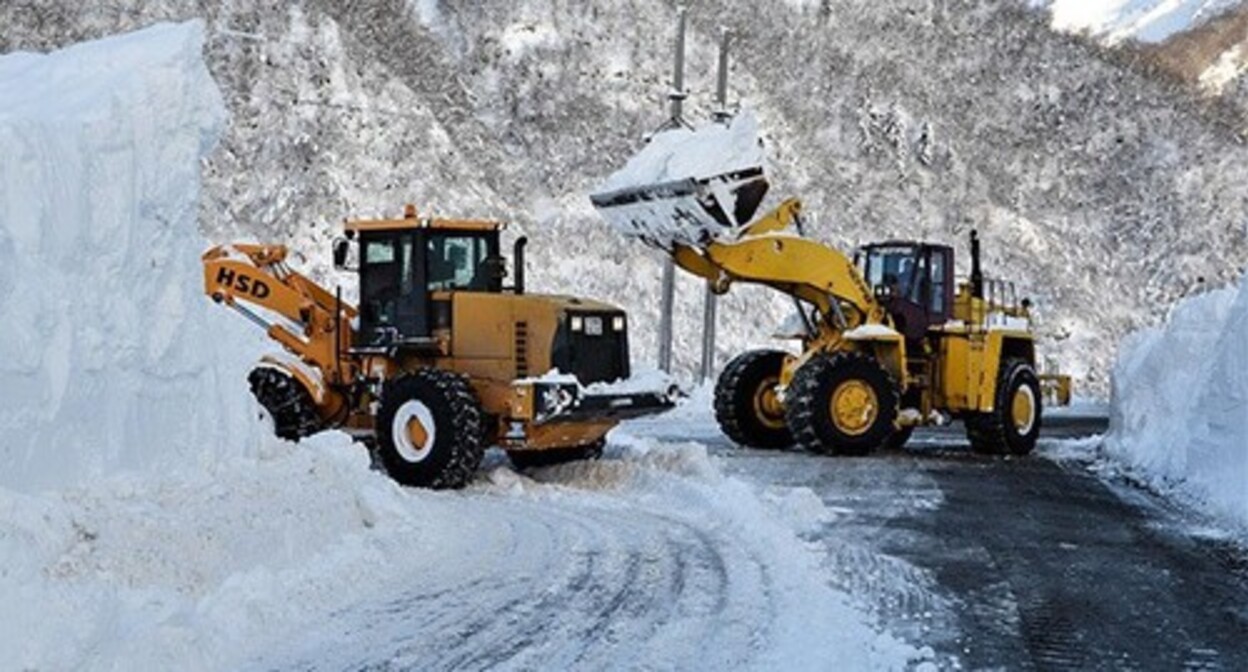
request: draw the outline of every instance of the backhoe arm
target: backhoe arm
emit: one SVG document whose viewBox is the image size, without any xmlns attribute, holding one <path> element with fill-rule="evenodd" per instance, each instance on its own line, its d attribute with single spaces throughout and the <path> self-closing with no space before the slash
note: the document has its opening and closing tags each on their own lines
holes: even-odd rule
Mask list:
<svg viewBox="0 0 1248 672">
<path fill-rule="evenodd" d="M 278 245 L 237 244 L 213 247 L 203 255 L 205 292 L 215 301 L 233 308 L 266 330 L 269 336 L 305 362 L 318 368 L 329 383 L 342 383 L 353 377 L 349 361 L 343 361 L 339 354 L 351 345 L 351 323 L 357 312 L 354 307 L 340 303 L 336 296 L 306 277 L 290 269 L 285 263 L 288 248 Z M 268 320 L 264 314 L 251 309 L 249 304 L 285 318 L 285 323 Z"/>
</svg>

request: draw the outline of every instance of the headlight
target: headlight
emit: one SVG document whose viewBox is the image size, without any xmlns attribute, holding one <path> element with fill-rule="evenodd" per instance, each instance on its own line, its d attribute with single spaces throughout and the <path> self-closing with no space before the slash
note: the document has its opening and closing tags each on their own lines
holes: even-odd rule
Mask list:
<svg viewBox="0 0 1248 672">
<path fill-rule="evenodd" d="M 573 332 L 579 332 L 583 331 L 584 327 L 584 319 L 579 316 L 573 316 L 570 320 L 570 327 Z"/>
<path fill-rule="evenodd" d="M 613 318 L 612 327 L 615 332 L 624 332 L 626 324 L 624 316 L 617 316 Z"/>
</svg>

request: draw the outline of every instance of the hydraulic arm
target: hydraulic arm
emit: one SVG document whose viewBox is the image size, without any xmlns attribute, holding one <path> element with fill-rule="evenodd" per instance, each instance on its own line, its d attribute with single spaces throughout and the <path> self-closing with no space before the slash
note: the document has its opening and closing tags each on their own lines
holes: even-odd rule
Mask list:
<svg viewBox="0 0 1248 672">
<path fill-rule="evenodd" d="M 279 364 L 304 383 L 325 416 L 337 413 L 344 401 L 329 387 L 351 381 L 355 377 L 354 360 L 341 356 L 351 345 L 352 332 L 351 325 L 357 314 L 356 309 L 305 276 L 291 269 L 285 262 L 288 252 L 286 246 L 235 244 L 214 247 L 203 254 L 205 290 L 213 300 L 230 307 L 264 329 L 270 337 L 299 358 L 299 362 L 284 361 Z"/>
<path fill-rule="evenodd" d="M 851 260 L 838 250 L 787 231 L 799 223 L 801 204 L 797 199 L 788 199 L 775 209 L 745 228 L 735 240 L 726 241 L 714 240 L 698 248 L 676 242 L 671 253 L 676 263 L 689 272 L 711 281 L 717 292 L 725 293 L 733 282 L 744 282 L 768 286 L 813 305 L 820 314 L 834 320 L 832 325 L 841 332 L 868 323 L 886 324 L 887 316 Z"/>
</svg>

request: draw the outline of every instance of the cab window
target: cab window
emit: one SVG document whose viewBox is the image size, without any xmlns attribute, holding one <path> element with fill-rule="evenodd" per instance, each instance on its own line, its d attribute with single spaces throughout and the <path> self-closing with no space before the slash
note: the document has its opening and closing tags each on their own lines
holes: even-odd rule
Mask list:
<svg viewBox="0 0 1248 672">
<path fill-rule="evenodd" d="M 478 235 L 431 235 L 427 242 L 428 287 L 432 291 L 466 290 L 473 291 L 488 291 L 493 280 L 487 260 L 494 254 L 486 237 Z"/>
<path fill-rule="evenodd" d="M 929 302 L 931 312 L 943 314 L 946 309 L 945 303 L 946 297 L 946 253 L 940 249 L 931 251 L 931 290 Z"/>
<path fill-rule="evenodd" d="M 915 265 L 915 250 L 907 246 L 870 248 L 866 260 L 866 269 L 867 281 L 873 288 L 888 287 L 892 296 L 905 297 L 911 296 Z"/>
</svg>

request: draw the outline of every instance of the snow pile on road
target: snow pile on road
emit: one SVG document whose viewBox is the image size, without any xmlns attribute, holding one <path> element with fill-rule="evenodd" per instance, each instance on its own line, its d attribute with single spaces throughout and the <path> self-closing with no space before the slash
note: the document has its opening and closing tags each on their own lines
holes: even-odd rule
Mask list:
<svg viewBox="0 0 1248 672">
<path fill-rule="evenodd" d="M 1052 17 L 1052 24 L 1055 29 L 1071 32 L 1086 32 L 1113 44 L 1129 39 L 1150 43 L 1161 42 L 1175 34 L 1186 30 L 1238 4 L 1241 0 L 1030 0 L 1031 6 L 1047 8 Z"/>
<path fill-rule="evenodd" d="M 701 446 L 615 436 L 606 459 L 517 475 L 494 456 L 494 467 L 465 492 L 439 492 L 402 488 L 369 467 L 367 455 L 341 433 L 326 433 L 295 446 L 274 441 L 264 457 L 221 461 L 204 472 L 159 478 L 116 476 L 93 486 L 31 496 L 1 489 L 0 582 L 0 656 L 19 669 L 235 669 L 256 665 L 269 669 L 339 669 L 393 665 L 449 670 L 475 660 L 482 666 L 688 669 L 705 666 L 811 670 L 834 660 L 850 669 L 901 669 L 925 654 L 871 627 L 848 595 L 829 586 L 817 550 L 799 536 L 831 520 L 831 513 L 799 492 L 779 499 L 724 474 Z"/>
<path fill-rule="evenodd" d="M 1236 287 L 1224 288 L 1179 302 L 1163 325 L 1133 334 L 1123 343 L 1114 373 L 1110 432 L 1106 441 L 1106 451 L 1158 488 L 1176 489 L 1220 516 L 1240 524 L 1248 524 L 1248 368 L 1248 282 Z"/>
<path fill-rule="evenodd" d="M 6 334 L 0 343 L 0 486 L 26 491 L 86 482 L 119 469 L 164 469 L 243 451 L 254 444 L 243 380 L 249 347 L 242 329 L 202 297 L 198 256 L 206 245 L 197 232 L 200 161 L 212 147 L 226 120 L 221 97 L 202 60 L 203 25 L 194 22 L 157 27 L 48 54 L 17 53 L 0 57 L 0 319 Z"/>
</svg>

